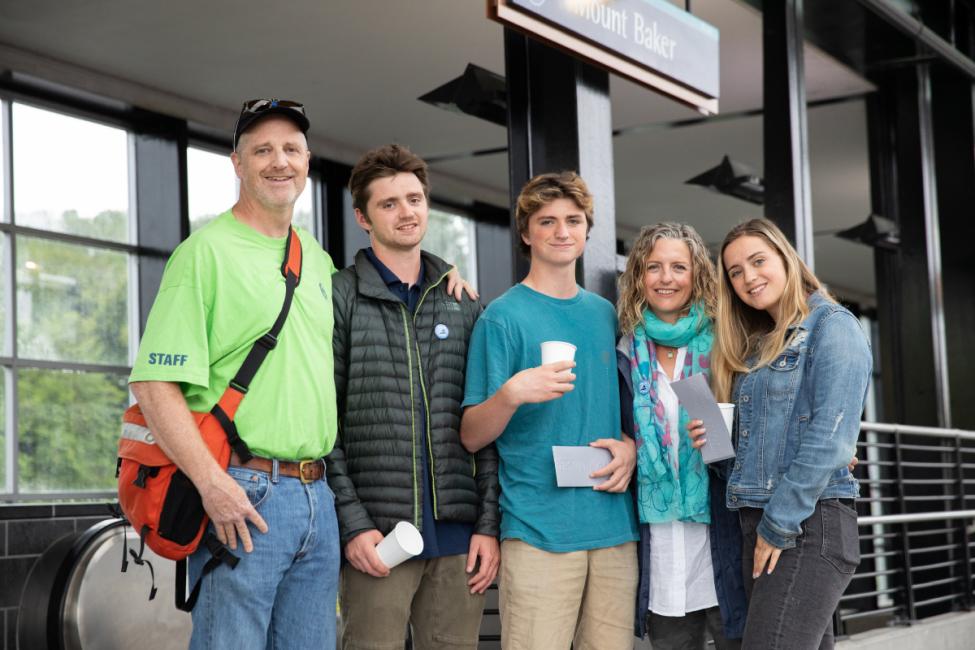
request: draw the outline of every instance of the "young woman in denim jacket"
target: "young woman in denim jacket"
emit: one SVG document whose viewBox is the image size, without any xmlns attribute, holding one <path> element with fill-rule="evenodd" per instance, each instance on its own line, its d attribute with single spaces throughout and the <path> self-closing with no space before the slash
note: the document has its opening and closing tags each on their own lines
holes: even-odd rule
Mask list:
<svg viewBox="0 0 975 650">
<path fill-rule="evenodd" d="M 776 225 L 760 218 L 738 225 L 724 238 L 719 259 L 717 334 L 712 360 L 712 381 L 718 400 L 736 402 L 735 436 L 737 455 L 728 471 L 727 506 L 739 512 L 743 538 L 742 563 L 749 603 L 743 648 L 802 650 L 833 647 L 832 615 L 860 560 L 855 502 L 859 488 L 847 464 L 853 456 L 872 362 L 868 341 L 855 317 L 828 295 Z M 691 430 L 700 445 L 702 427 Z"/>
<path fill-rule="evenodd" d="M 736 514 L 724 506 L 725 482 L 707 469 L 686 433 L 687 417 L 669 383 L 692 374 L 709 372 L 716 298 L 716 274 L 704 242 L 692 227 L 679 224 L 664 223 L 642 228 L 620 279 L 619 321 L 623 336 L 617 346 L 623 430 L 637 441 L 636 506 L 640 522 L 640 576 L 636 616 L 636 636 L 648 635 L 655 650 L 705 648 L 707 631 L 715 640 L 718 650 L 738 649 L 745 622 L 746 605 L 741 573 L 741 537 Z"/>
</svg>

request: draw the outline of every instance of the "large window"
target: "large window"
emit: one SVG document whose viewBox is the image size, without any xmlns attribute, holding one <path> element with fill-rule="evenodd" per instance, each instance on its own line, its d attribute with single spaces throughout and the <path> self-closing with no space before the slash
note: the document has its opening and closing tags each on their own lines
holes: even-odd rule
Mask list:
<svg viewBox="0 0 975 650">
<path fill-rule="evenodd" d="M 127 126 L 128 113 L 111 106 L 99 107 L 65 94 L 63 104 L 5 95 L 0 86 L 0 502 L 108 497 L 115 492 L 115 462 L 121 415 L 130 402 L 127 380 L 138 344 L 140 323 L 147 313 L 166 257 L 178 243 L 180 195 L 185 190 L 192 233 L 235 204 L 240 188 L 229 156 L 205 145 L 188 147 L 186 176 L 177 176 L 182 129 L 158 137 Z M 429 228 L 423 247 L 457 266 L 468 282 L 478 285 L 475 221 L 439 207 L 431 209 Z M 324 185 L 340 187 L 347 170 L 316 160 L 305 189 L 295 204 L 293 223 L 322 238 Z M 353 222 L 344 227 L 347 257 L 369 240 Z M 345 203 L 340 218 L 351 219 L 351 199 L 345 190 Z"/>
<path fill-rule="evenodd" d="M 478 283 L 476 252 L 476 225 L 474 219 L 431 207 L 429 214 L 428 230 L 422 246 L 426 250 L 457 266 L 460 273 L 469 283 L 476 287 Z"/>
<path fill-rule="evenodd" d="M 16 103 L 12 112 L 14 217 L 16 225 L 123 242 L 129 241 L 129 187 L 127 134 L 123 130 Z"/>
<path fill-rule="evenodd" d="M 3 185 L 11 192 L 3 194 L 2 261 L 0 268 L 0 319 L 3 345 L 0 362 L 4 379 L 0 394 L 3 428 L 2 494 L 13 496 L 58 493 L 68 494 L 103 493 L 112 489 L 120 414 L 128 402 L 126 383 L 131 355 L 135 244 L 130 186 L 130 135 L 123 129 L 17 102 L 0 102 L 10 127 L 0 144 L 11 167 L 2 170 Z"/>
<path fill-rule="evenodd" d="M 195 231 L 228 209 L 236 202 L 238 194 L 238 182 L 229 155 L 223 155 L 195 147 L 188 147 L 187 152 L 187 175 L 189 216 L 191 233 Z"/>
</svg>

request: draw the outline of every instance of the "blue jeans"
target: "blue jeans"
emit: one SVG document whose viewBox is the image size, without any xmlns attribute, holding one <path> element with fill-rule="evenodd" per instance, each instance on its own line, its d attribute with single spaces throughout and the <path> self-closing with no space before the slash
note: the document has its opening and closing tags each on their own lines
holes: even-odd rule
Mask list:
<svg viewBox="0 0 975 650">
<path fill-rule="evenodd" d="M 240 484 L 259 513 L 268 524 L 268 533 L 262 534 L 248 523 L 254 547 L 251 554 L 244 553 L 239 543 L 236 553 L 241 558 L 235 570 L 222 563 L 204 578 L 199 598 L 192 613 L 193 627 L 190 650 L 230 650 L 312 648 L 336 648 L 336 597 L 340 559 L 340 551 L 333 495 L 324 479 L 304 485 L 299 479 L 231 466 L 227 471 Z M 210 555 L 204 547 L 190 557 L 189 568 L 190 580 L 195 582 Z"/>
</svg>

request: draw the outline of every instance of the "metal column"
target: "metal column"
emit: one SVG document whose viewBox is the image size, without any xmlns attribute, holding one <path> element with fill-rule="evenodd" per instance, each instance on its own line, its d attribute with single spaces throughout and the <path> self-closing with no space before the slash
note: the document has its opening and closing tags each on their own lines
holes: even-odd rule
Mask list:
<svg viewBox="0 0 975 650">
<path fill-rule="evenodd" d="M 132 137 L 132 167 L 134 171 L 135 186 L 137 242 L 140 247 L 168 253 L 189 235 L 188 192 L 186 183 L 187 157 L 187 127 L 185 122 L 145 111 L 134 110 L 135 131 Z M 154 302 L 167 258 L 165 255 L 141 255 L 138 260 L 139 334 L 143 331 L 151 307 Z"/>
<path fill-rule="evenodd" d="M 799 254 L 811 269 L 814 265 L 814 250 L 807 131 L 807 116 L 804 77 L 802 0 L 778 0 L 763 4 L 763 65 L 765 216 L 778 225 L 792 242 Z"/>
<path fill-rule="evenodd" d="M 975 221 L 971 217 L 975 202 L 975 89 L 972 80 L 945 68 L 932 70 L 932 96 L 935 168 L 940 237 L 940 266 L 936 278 L 941 295 L 941 332 L 944 337 L 945 368 L 941 368 L 940 381 L 945 387 L 941 393 L 942 406 L 949 415 L 950 426 L 975 428 L 975 365 L 964 361 L 975 347 L 975 259 L 972 255 L 972 244 L 975 240 Z"/>
<path fill-rule="evenodd" d="M 612 133 L 608 74 L 510 29 L 505 29 L 506 76 L 508 91 L 508 130 L 509 182 L 512 207 L 512 243 L 517 251 L 519 238 L 513 219 L 515 201 L 524 183 L 537 174 L 576 169 L 585 180 L 594 196 L 594 225 L 579 271 L 582 286 L 615 301 L 616 235 L 613 178 Z M 516 253 L 514 281 L 520 281 L 528 271 L 528 261 Z"/>
<path fill-rule="evenodd" d="M 939 402 L 939 383 L 933 352 L 935 348 L 931 290 L 940 281 L 929 263 L 927 240 L 932 221 L 934 168 L 930 147 L 930 109 L 930 93 L 927 89 L 928 74 L 911 69 L 901 69 L 880 80 L 878 92 L 867 100 L 873 211 L 897 222 L 900 230 L 900 246 L 894 253 L 875 248 L 875 260 L 883 394 L 883 420 L 901 423 L 925 425 L 943 424 L 946 416 Z"/>
</svg>

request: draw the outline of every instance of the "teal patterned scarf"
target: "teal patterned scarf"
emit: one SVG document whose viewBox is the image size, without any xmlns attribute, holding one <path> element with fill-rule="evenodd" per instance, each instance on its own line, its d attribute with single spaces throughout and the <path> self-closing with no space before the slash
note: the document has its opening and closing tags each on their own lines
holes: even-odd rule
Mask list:
<svg viewBox="0 0 975 650">
<path fill-rule="evenodd" d="M 701 304 L 694 304 L 688 315 L 671 325 L 659 319 L 649 310 L 644 310 L 642 323 L 635 328 L 630 358 L 634 400 L 633 404 L 637 453 L 638 509 L 641 523 L 662 523 L 676 520 L 700 523 L 710 523 L 707 470 L 700 454 L 692 448 L 685 429 L 689 418 L 685 409 L 680 408 L 678 431 L 670 430 L 665 420 L 663 403 L 658 399 L 660 381 L 667 381 L 656 365 L 656 345 L 687 348 L 683 367 L 680 372 L 680 379 L 699 373 L 709 374 L 709 361 L 713 340 L 713 327 Z"/>
</svg>

